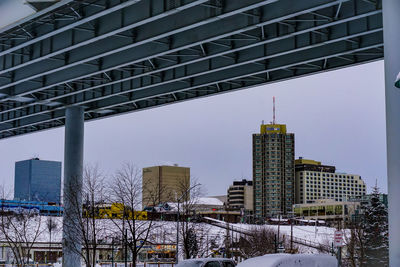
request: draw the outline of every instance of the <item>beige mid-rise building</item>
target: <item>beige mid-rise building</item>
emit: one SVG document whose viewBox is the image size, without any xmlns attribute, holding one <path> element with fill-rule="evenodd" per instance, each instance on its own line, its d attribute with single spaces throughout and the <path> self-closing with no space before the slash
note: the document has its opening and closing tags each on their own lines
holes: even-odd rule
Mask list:
<svg viewBox="0 0 400 267">
<path fill-rule="evenodd" d="M 249 181 L 245 179 L 241 180 L 243 181 L 234 181 L 232 185 L 228 188 L 228 207 L 231 209 L 235 210 L 239 210 L 243 209 L 246 211 L 253 211 L 253 185 L 252 181 Z"/>
<path fill-rule="evenodd" d="M 321 162 L 300 158 L 295 161 L 296 175 L 295 173 L 296 189 L 296 203 L 300 204 L 305 203 L 311 203 L 321 199 L 331 199 L 337 201 L 346 201 L 351 198 L 364 195 L 366 194 L 366 185 L 359 175 L 342 173 L 336 173 L 336 168 L 333 166 L 322 165 Z"/>
<path fill-rule="evenodd" d="M 143 168 L 142 203 L 143 207 L 156 205 L 160 203 L 169 202 L 175 202 L 184 194 L 186 190 L 190 188 L 190 168 L 175 165 L 173 166 L 156 166 Z M 181 199 L 190 199 L 190 191 Z"/>
</svg>

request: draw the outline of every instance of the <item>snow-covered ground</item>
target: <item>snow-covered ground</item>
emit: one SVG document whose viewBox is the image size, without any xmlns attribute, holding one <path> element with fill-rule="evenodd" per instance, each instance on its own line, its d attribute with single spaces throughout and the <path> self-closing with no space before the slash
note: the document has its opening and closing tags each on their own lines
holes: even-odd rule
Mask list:
<svg viewBox="0 0 400 267">
<path fill-rule="evenodd" d="M 333 239 L 335 228 L 326 227 L 304 226 L 293 226 L 293 237 L 300 239 L 305 240 L 314 244 L 319 244 L 329 246 Z M 150 241 L 154 243 L 163 244 L 175 244 L 176 240 L 176 222 L 155 221 L 150 235 Z M 224 242 L 227 230 L 223 228 L 205 223 L 202 223 L 195 226 L 198 235 L 205 237 L 201 246 L 211 252 L 208 241 L 213 240 L 218 249 L 224 247 Z M 230 223 L 228 228 L 236 230 L 229 234 L 236 242 L 240 237 L 241 233 L 248 232 L 257 228 L 266 228 L 278 232 L 278 225 L 264 225 L 234 224 Z M 99 221 L 99 225 L 102 233 L 97 236 L 106 243 L 109 241 L 111 245 L 111 236 L 117 236 L 121 234 L 114 222 L 104 219 Z M 56 222 L 57 226 L 51 233 L 51 243 L 61 243 L 62 237 L 62 218 L 58 217 L 52 217 L 53 222 Z M 47 228 L 47 222 L 50 217 L 41 217 L 40 234 L 36 241 L 39 242 L 49 242 L 50 238 L 50 234 Z M 280 240 L 290 241 L 291 230 L 291 226 L 287 225 L 279 225 Z M 317 249 L 296 244 L 299 248 L 301 253 L 315 254 L 320 253 Z M 227 227 L 227 223 L 213 219 L 214 223 L 218 223 L 221 227 Z M 150 221 L 138 221 L 136 222 L 146 228 Z M 0 235 L 0 241 L 5 241 Z M 207 253 L 202 256 L 207 257 Z M 205 242 L 207 238 L 207 245 Z"/>
<path fill-rule="evenodd" d="M 335 228 L 319 226 L 318 227 L 312 226 L 295 226 L 293 228 L 293 236 L 296 238 L 303 239 L 312 242 L 326 245 L 331 244 L 335 232 Z M 153 233 L 152 237 L 153 241 L 163 243 L 167 242 L 170 240 L 174 242 L 176 237 L 176 222 L 155 221 L 157 222 L 153 222 Z M 291 232 L 291 225 L 267 225 L 235 224 L 230 223 L 229 226 L 230 229 L 246 232 L 256 228 L 264 227 L 273 230 L 277 232 L 279 227 L 280 237 L 290 238 Z M 62 238 L 62 218 L 58 217 L 52 217 L 53 222 L 58 226 L 52 231 L 51 236 L 52 242 L 61 242 Z M 225 229 L 215 226 L 207 224 L 201 224 L 205 227 L 198 227 L 204 230 L 206 235 L 216 236 L 221 235 L 222 238 L 226 233 Z M 50 233 L 47 229 L 46 223 L 50 217 L 41 217 L 41 233 L 36 241 L 41 242 L 48 242 L 50 238 Z M 118 229 L 113 222 L 104 219 L 99 221 L 100 228 L 107 229 L 103 234 L 109 236 L 118 232 Z M 213 221 L 218 222 L 220 225 L 225 226 L 225 222 L 213 219 Z M 140 224 L 147 224 L 150 222 L 142 221 L 136 221 Z"/>
</svg>

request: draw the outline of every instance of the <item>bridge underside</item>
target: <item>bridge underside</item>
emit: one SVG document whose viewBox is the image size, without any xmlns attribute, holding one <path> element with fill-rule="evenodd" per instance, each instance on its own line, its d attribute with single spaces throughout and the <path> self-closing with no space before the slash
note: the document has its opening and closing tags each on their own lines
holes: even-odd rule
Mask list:
<svg viewBox="0 0 400 267">
<path fill-rule="evenodd" d="M 83 1 L 63 0 L 21 21 L 0 30 L 0 139 L 65 125 L 65 108 L 78 105 L 84 107 L 84 120 L 91 120 L 226 92 L 373 61 L 383 58 L 382 3 L 378 0 L 310 0 L 304 1 L 282 0 L 95 0 Z"/>
</svg>

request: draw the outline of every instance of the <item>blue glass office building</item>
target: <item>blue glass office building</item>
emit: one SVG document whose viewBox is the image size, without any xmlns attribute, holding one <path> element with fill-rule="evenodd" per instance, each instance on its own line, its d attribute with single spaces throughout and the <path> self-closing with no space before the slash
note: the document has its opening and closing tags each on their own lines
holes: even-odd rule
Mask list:
<svg viewBox="0 0 400 267">
<path fill-rule="evenodd" d="M 16 162 L 15 167 L 14 199 L 18 200 L 37 201 L 60 203 L 61 189 L 61 162 L 41 160 L 34 158 L 34 159 Z"/>
</svg>

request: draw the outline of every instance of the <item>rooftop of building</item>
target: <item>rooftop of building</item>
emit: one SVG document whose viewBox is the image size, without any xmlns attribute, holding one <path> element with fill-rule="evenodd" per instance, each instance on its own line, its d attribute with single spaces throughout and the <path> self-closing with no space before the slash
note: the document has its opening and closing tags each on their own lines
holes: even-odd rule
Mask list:
<svg viewBox="0 0 400 267">
<path fill-rule="evenodd" d="M 164 165 L 159 165 L 144 167 L 143 169 L 153 168 L 157 168 L 161 167 L 166 168 L 180 168 L 184 169 L 182 168 L 190 169 L 190 167 L 179 166 L 178 164 L 172 164 L 168 165 L 166 164 L 162 164 Z"/>
<path fill-rule="evenodd" d="M 253 181 L 251 180 L 243 179 L 240 181 L 233 181 L 233 186 L 237 186 L 241 185 L 245 186 L 243 185 L 251 186 L 253 185 Z"/>
<path fill-rule="evenodd" d="M 207 196 L 210 198 L 215 198 L 221 201 L 222 202 L 227 202 L 227 195 L 218 195 L 214 196 Z"/>
<path fill-rule="evenodd" d="M 266 134 L 277 133 L 286 134 L 287 132 L 287 128 L 285 124 L 272 124 L 274 123 L 266 124 L 262 123 L 260 127 L 260 133 L 262 134 Z"/>
<path fill-rule="evenodd" d="M 223 206 L 224 204 L 224 202 L 223 202 L 217 198 L 213 197 L 200 197 L 195 203 L 195 205 L 202 205 L 219 206 Z"/>
<path fill-rule="evenodd" d="M 296 171 L 313 171 L 324 172 L 335 173 L 336 169 L 336 166 L 322 165 L 321 162 L 309 159 L 305 159 L 302 157 L 298 157 L 300 158 L 295 160 L 295 165 Z"/>
<path fill-rule="evenodd" d="M 46 162 L 50 162 L 57 163 L 61 164 L 61 161 L 49 160 L 45 160 L 41 159 L 38 157 L 34 157 L 29 159 L 17 161 L 16 163 L 21 162 L 31 161 Z"/>
<path fill-rule="evenodd" d="M 296 165 L 299 164 L 316 165 L 321 165 L 321 162 L 309 159 L 304 159 L 303 157 L 299 157 L 299 159 L 296 159 L 295 162 Z"/>
</svg>

